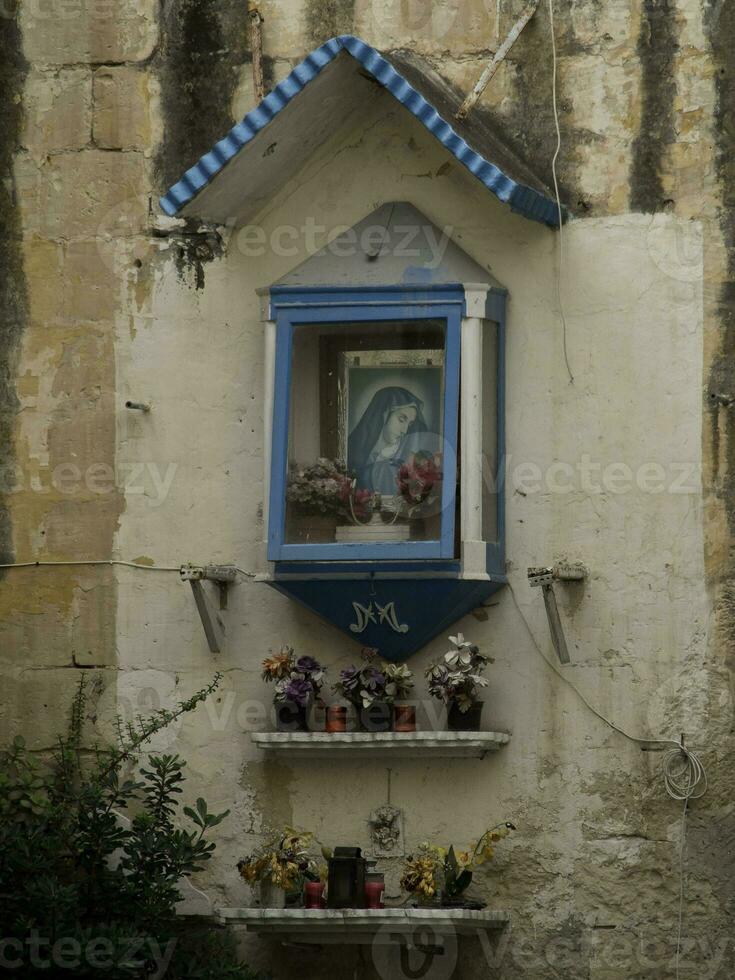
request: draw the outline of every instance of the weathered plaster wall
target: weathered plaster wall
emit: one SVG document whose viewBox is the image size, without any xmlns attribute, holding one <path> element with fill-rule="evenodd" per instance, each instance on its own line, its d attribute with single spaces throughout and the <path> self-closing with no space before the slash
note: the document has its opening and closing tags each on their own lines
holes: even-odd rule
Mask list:
<svg viewBox="0 0 735 980">
<path fill-rule="evenodd" d="M 690 817 L 682 974 L 715 980 L 732 976 L 733 847 L 732 720 L 733 703 L 732 458 L 729 409 L 708 394 L 732 395 L 733 174 L 732 90 L 735 25 L 728 4 L 690 0 L 581 0 L 557 6 L 563 194 L 579 217 L 567 227 L 563 285 L 574 386 L 566 381 L 556 303 L 557 240 L 553 233 L 512 216 L 458 169 L 408 116 L 377 112 L 308 161 L 302 184 L 286 188 L 256 220 L 268 233 L 285 224 L 351 225 L 384 200 L 406 199 L 421 209 L 511 290 L 508 439 L 514 462 L 598 464 L 663 465 L 667 493 L 508 488 L 509 592 L 459 625 L 493 654 L 489 716 L 513 732 L 512 745 L 492 759 L 427 768 L 395 763 L 391 798 L 406 810 L 409 846 L 427 837 L 467 841 L 493 819 L 513 818 L 520 828 L 479 882 L 491 900 L 514 912 L 513 939 L 494 967 L 477 943 L 460 949 L 458 978 L 671 978 L 677 909 L 679 809 L 664 796 L 656 755 L 646 755 L 601 724 L 541 660 L 519 612 L 545 654 L 551 653 L 540 598 L 526 587 L 525 568 L 563 556 L 585 560 L 593 574 L 583 589 L 562 599 L 574 665 L 564 672 L 592 703 L 631 733 L 685 734 L 710 766 L 711 791 Z M 254 292 L 298 263 L 303 254 L 246 255 L 236 231 L 221 236 L 154 221 L 157 193 L 253 103 L 244 3 L 86 0 L 53 20 L 25 0 L 2 21 L 2 188 L 19 206 L 3 206 L 0 344 L 0 438 L 16 482 L 0 486 L 0 553 L 16 560 L 120 557 L 176 566 L 184 560 L 233 562 L 255 572 L 262 538 L 262 333 Z M 82 665 L 98 665 L 99 716 L 157 707 L 225 672 L 222 695 L 158 743 L 185 754 L 192 774 L 188 792 L 234 810 L 219 839 L 219 860 L 201 883 L 218 901 L 248 901 L 233 865 L 267 822 L 295 822 L 334 842 L 366 841 L 368 812 L 386 797 L 387 773 L 363 763 L 344 783 L 333 768 L 265 765 L 248 740 L 267 696 L 257 669 L 265 651 L 286 641 L 327 660 L 334 674 L 358 652 L 346 639 L 249 577 L 231 593 L 228 651 L 209 655 L 190 595 L 174 573 L 98 567 L 13 570 L 0 583 L 1 728 L 6 735 L 23 728 L 48 747 Z M 317 42 L 349 29 L 380 47 L 418 50 L 448 79 L 466 91 L 523 7 L 522 0 L 352 0 L 262 0 L 268 73 L 277 81 Z M 544 3 L 477 108 L 502 125 L 509 141 L 548 180 L 554 144 L 548 11 Z M 373 961 L 279 952 L 249 941 L 247 954 L 283 976 L 376 976 Z M 417 672 L 444 647 L 439 639 L 412 661 Z M 126 399 L 152 403 L 149 416 L 124 410 Z"/>
</svg>

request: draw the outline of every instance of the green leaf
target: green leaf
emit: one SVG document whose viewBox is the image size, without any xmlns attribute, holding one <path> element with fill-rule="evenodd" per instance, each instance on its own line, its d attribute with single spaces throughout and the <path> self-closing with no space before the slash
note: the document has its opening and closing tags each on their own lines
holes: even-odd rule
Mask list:
<svg viewBox="0 0 735 980">
<path fill-rule="evenodd" d="M 211 814 L 207 816 L 207 827 L 213 827 L 219 825 L 230 813 L 229 809 L 222 813 L 215 815 L 211 815 Z"/>
<path fill-rule="evenodd" d="M 473 873 L 468 869 L 466 869 L 457 876 L 455 883 L 455 894 L 461 894 L 471 884 Z"/>
<path fill-rule="evenodd" d="M 188 806 L 183 807 L 183 813 L 187 816 L 200 827 L 204 827 L 205 825 L 198 813 L 195 810 Z"/>
</svg>

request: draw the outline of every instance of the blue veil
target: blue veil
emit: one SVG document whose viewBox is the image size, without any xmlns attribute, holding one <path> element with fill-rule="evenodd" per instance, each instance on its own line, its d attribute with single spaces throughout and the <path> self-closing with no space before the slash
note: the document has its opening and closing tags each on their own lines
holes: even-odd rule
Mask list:
<svg viewBox="0 0 735 980">
<path fill-rule="evenodd" d="M 427 432 L 427 427 L 423 413 L 423 402 L 407 389 L 395 385 L 380 389 L 375 393 L 363 415 L 348 438 L 347 467 L 358 475 L 358 485 L 364 485 L 361 477 L 388 418 L 395 409 L 410 406 L 416 408 L 416 417 L 409 427 L 407 436 L 420 432 Z"/>
</svg>

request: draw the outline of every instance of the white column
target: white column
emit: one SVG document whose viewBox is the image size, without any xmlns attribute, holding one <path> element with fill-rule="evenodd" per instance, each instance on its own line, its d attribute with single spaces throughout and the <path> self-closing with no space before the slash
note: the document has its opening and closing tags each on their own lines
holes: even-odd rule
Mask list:
<svg viewBox="0 0 735 980">
<path fill-rule="evenodd" d="M 483 366 L 483 326 L 488 290 L 487 286 L 465 284 L 467 316 L 462 319 L 461 338 L 461 528 L 463 578 L 486 578 L 486 546 L 483 540 L 482 488 L 483 470 L 482 466 L 483 434 L 482 430 Z"/>
</svg>

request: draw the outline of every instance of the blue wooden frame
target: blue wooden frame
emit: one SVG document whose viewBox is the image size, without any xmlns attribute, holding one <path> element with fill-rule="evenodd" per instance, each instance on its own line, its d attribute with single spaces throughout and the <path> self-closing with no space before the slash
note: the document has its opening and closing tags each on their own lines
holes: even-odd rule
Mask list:
<svg viewBox="0 0 735 980">
<path fill-rule="evenodd" d="M 313 289 L 273 288 L 271 295 L 272 316 L 276 319 L 276 353 L 270 500 L 269 508 L 268 557 L 269 561 L 390 561 L 436 559 L 453 559 L 456 504 L 456 472 L 459 407 L 461 320 L 464 309 L 464 292 L 461 287 L 451 286 L 440 289 Z M 285 542 L 285 527 L 293 332 L 295 326 L 307 324 L 339 324 L 423 319 L 446 321 L 444 409 L 444 439 L 452 451 L 445 454 L 444 478 L 442 486 L 442 513 L 441 538 L 437 541 L 371 544 L 362 543 L 290 544 Z"/>
</svg>

